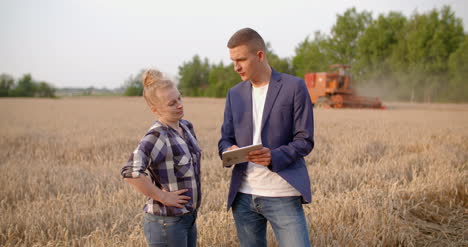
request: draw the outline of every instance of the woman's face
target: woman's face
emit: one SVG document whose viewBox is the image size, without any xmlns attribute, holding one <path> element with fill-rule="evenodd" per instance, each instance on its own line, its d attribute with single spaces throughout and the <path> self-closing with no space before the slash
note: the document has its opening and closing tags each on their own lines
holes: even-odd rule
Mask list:
<svg viewBox="0 0 468 247">
<path fill-rule="evenodd" d="M 173 87 L 167 87 L 169 88 L 164 88 L 156 92 L 159 101 L 158 105 L 153 107 L 153 110 L 159 117 L 163 122 L 172 123 L 176 122 L 183 118 L 184 114 L 182 101 L 181 96 L 177 88 Z"/>
</svg>

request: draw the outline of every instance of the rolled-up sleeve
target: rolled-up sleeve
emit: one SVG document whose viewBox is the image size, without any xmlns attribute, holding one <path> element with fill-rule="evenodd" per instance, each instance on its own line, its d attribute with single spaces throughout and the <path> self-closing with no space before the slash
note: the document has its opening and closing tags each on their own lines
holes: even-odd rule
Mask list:
<svg viewBox="0 0 468 247">
<path fill-rule="evenodd" d="M 142 175 L 147 175 L 146 171 L 148 167 L 151 163 L 157 164 L 165 160 L 166 146 L 164 141 L 159 131 L 151 131 L 146 134 L 139 143 L 138 147 L 134 150 L 125 166 L 121 169 L 121 174 L 123 178 L 136 178 Z"/>
</svg>

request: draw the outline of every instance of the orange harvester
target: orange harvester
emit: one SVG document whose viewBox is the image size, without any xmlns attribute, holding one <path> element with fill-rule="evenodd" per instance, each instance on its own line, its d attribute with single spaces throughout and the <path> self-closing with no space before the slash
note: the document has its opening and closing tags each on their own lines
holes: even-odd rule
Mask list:
<svg viewBox="0 0 468 247">
<path fill-rule="evenodd" d="M 350 65 L 335 64 L 330 66 L 330 72 L 325 72 L 307 73 L 304 77 L 312 102 L 315 106 L 327 108 L 367 108 L 384 109 L 379 98 L 375 97 L 370 97 L 358 96 L 352 88 L 350 88 L 351 77 L 348 72 Z"/>
</svg>

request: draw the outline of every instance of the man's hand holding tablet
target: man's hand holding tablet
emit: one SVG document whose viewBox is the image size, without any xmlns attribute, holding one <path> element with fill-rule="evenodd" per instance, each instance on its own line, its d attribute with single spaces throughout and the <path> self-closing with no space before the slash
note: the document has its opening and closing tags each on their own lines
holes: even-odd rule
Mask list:
<svg viewBox="0 0 468 247">
<path fill-rule="evenodd" d="M 268 148 L 264 148 L 262 144 L 254 144 L 256 145 L 252 145 L 239 148 L 235 145 L 232 146 L 222 153 L 223 166 L 226 167 L 230 167 L 233 165 L 253 160 L 255 160 L 255 156 L 256 157 L 264 159 L 266 158 L 262 156 L 269 156 L 271 159 L 271 156 Z M 266 152 L 262 150 L 264 149 L 268 149 L 268 155 L 263 154 Z M 260 154 L 255 154 L 258 153 Z"/>
</svg>

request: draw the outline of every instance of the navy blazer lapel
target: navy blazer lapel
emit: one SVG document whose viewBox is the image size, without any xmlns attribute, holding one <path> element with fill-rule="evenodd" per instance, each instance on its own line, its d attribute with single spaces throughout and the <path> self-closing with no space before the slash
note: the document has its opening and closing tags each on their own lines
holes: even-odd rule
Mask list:
<svg viewBox="0 0 468 247">
<path fill-rule="evenodd" d="M 242 89 L 241 95 L 242 99 L 241 103 L 245 104 L 245 112 L 239 113 L 241 114 L 245 114 L 246 120 L 245 118 L 245 122 L 242 123 L 246 125 L 246 132 L 248 143 L 251 143 L 253 139 L 253 122 L 252 101 L 252 86 L 250 81 L 246 81 L 243 86 Z M 234 104 L 237 102 L 233 102 Z"/>
<path fill-rule="evenodd" d="M 281 79 L 281 75 L 273 69 L 272 68 L 272 73 L 269 86 L 268 89 L 263 112 L 261 130 L 263 130 L 263 128 L 270 114 L 275 101 L 280 90 L 282 85 L 282 83 L 280 83 Z"/>
</svg>

